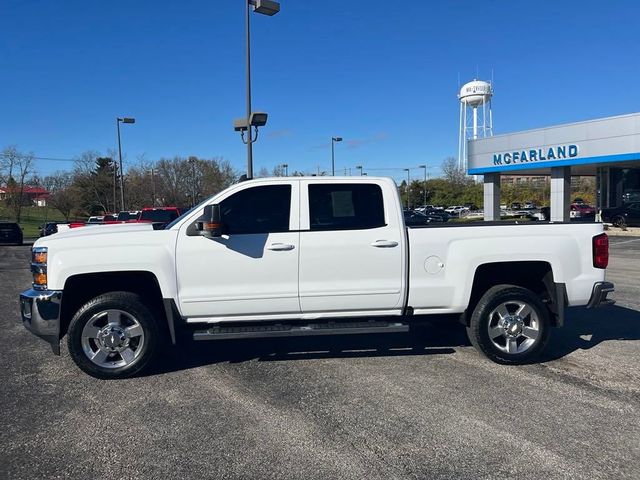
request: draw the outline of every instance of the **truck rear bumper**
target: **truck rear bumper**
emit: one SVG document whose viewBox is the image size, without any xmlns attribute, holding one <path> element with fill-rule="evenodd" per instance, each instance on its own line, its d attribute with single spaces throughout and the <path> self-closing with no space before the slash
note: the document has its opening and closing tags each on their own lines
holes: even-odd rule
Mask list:
<svg viewBox="0 0 640 480">
<path fill-rule="evenodd" d="M 62 291 L 42 290 L 35 290 L 31 289 L 20 293 L 20 306 L 23 325 L 32 333 L 48 342 L 51 346 L 54 353 L 60 355 L 60 347 L 59 343 L 60 335 L 60 319 Z"/>
<path fill-rule="evenodd" d="M 591 297 L 588 304 L 587 303 L 587 308 L 593 308 L 606 305 L 611 305 L 615 303 L 615 301 L 611 299 L 607 299 L 607 294 L 614 291 L 614 287 L 613 283 L 609 282 L 598 282 L 594 285 Z"/>
</svg>

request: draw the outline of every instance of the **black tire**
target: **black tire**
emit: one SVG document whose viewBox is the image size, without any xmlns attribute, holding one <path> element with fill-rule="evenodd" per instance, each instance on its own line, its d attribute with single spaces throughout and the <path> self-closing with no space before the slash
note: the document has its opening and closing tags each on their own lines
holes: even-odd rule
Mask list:
<svg viewBox="0 0 640 480">
<path fill-rule="evenodd" d="M 613 218 L 612 223 L 615 227 L 621 228 L 625 228 L 626 226 L 626 219 L 622 216 L 617 216 Z"/>
<path fill-rule="evenodd" d="M 154 317 L 139 295 L 128 292 L 110 292 L 98 296 L 83 305 L 76 313 L 71 321 L 68 331 L 68 346 L 71 357 L 78 367 L 91 376 L 102 379 L 116 379 L 130 377 L 139 373 L 149 365 L 155 355 L 160 343 L 160 333 Z M 83 338 L 83 331 L 89 327 L 100 328 L 93 323 L 105 322 L 109 318 L 108 311 L 121 313 L 113 314 L 119 318 L 122 325 L 121 336 L 126 330 L 125 326 L 136 327 L 136 332 L 143 332 L 138 336 L 127 337 L 118 347 L 132 352 L 134 356 L 127 364 L 124 354 L 113 351 L 99 364 L 90 359 L 85 349 L 105 352 L 107 347 L 88 337 Z M 101 326 L 103 333 L 110 325 Z M 115 335 L 110 335 L 112 342 Z M 120 338 L 116 332 L 115 339 Z M 128 348 L 122 348 L 125 343 Z M 106 334 L 107 341 L 110 334 Z M 132 343 L 137 339 L 137 344 Z M 87 325 L 91 321 L 93 325 Z M 124 362 L 124 365 L 116 366 Z"/>
<path fill-rule="evenodd" d="M 473 346 L 492 361 L 503 364 L 523 364 L 530 363 L 538 357 L 548 342 L 551 326 L 549 312 L 538 296 L 528 289 L 512 285 L 503 284 L 494 286 L 487 290 L 476 305 L 467 328 L 467 334 Z M 507 322 L 513 322 L 513 330 L 508 332 L 508 323 L 502 323 L 504 317 L 498 311 L 504 305 L 509 313 Z M 516 314 L 519 305 L 527 305 L 532 312 L 522 317 Z M 505 334 L 491 337 L 490 328 L 493 333 L 499 329 L 503 329 Z M 513 353 L 508 351 L 515 341 L 515 347 Z M 516 336 L 517 332 L 521 331 L 520 335 Z"/>
</svg>

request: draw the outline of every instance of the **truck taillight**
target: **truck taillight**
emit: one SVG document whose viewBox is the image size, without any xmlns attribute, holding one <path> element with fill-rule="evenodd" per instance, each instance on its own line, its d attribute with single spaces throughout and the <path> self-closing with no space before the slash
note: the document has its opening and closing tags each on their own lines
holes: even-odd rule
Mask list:
<svg viewBox="0 0 640 480">
<path fill-rule="evenodd" d="M 593 267 L 598 268 L 604 269 L 608 267 L 609 254 L 609 243 L 608 236 L 604 233 L 599 235 L 598 235 L 593 238 Z"/>
</svg>

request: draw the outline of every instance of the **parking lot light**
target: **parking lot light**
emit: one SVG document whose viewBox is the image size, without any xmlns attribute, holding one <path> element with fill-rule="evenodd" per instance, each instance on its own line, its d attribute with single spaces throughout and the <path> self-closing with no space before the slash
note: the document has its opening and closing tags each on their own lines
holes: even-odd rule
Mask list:
<svg viewBox="0 0 640 480">
<path fill-rule="evenodd" d="M 251 104 L 251 91 L 250 32 L 250 13 L 252 6 L 255 13 L 272 16 L 280 11 L 280 6 L 279 2 L 268 0 L 247 0 L 246 7 L 246 75 L 246 115 L 245 124 L 247 127 L 244 131 L 235 127 L 234 128 L 242 134 L 247 131 L 247 140 L 245 141 L 242 135 L 243 141 L 247 146 L 247 179 L 253 178 L 253 156 L 252 145 L 255 140 L 252 136 L 252 130 L 247 126 L 253 124 L 252 120 L 253 114 Z M 264 114 L 264 123 L 261 125 L 255 125 L 256 127 L 266 124 L 266 114 Z"/>
<path fill-rule="evenodd" d="M 120 123 L 131 124 L 135 123 L 135 118 L 129 117 L 117 118 L 117 119 L 117 127 L 118 149 L 119 158 L 120 176 L 120 185 L 121 207 L 121 211 L 125 211 L 124 193 L 123 174 L 122 156 L 121 145 L 120 127 Z M 114 209 L 115 207 L 115 200 L 114 202 Z"/>
<path fill-rule="evenodd" d="M 331 141 L 332 141 L 331 145 L 332 149 L 331 148 L 332 156 L 332 176 L 335 176 L 335 155 L 334 146 L 336 142 L 340 142 L 343 140 L 342 137 L 332 137 Z"/>
</svg>

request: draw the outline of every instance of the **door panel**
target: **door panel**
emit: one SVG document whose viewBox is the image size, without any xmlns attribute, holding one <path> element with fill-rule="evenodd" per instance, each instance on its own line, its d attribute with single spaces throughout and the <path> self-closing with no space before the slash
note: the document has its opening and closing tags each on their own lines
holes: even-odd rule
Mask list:
<svg viewBox="0 0 640 480">
<path fill-rule="evenodd" d="M 187 236 L 185 226 L 180 232 L 176 255 L 180 312 L 187 317 L 200 317 L 235 316 L 263 314 L 296 314 L 300 312 L 298 293 L 299 227 L 299 206 L 298 181 L 283 185 L 240 187 L 221 200 L 222 219 L 228 230 L 223 236 L 211 239 L 200 236 Z M 272 188 L 286 186 L 286 191 Z"/>
<path fill-rule="evenodd" d="M 382 198 L 393 198 L 394 192 L 383 193 L 384 185 L 360 182 L 315 184 L 308 182 L 301 186 L 301 209 L 305 214 L 301 220 L 300 253 L 300 302 L 303 313 L 340 311 L 385 310 L 401 308 L 404 288 L 404 230 L 400 225 L 394 210 L 385 205 Z"/>
</svg>

